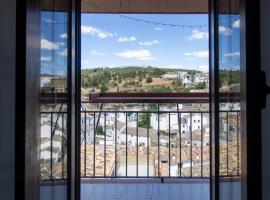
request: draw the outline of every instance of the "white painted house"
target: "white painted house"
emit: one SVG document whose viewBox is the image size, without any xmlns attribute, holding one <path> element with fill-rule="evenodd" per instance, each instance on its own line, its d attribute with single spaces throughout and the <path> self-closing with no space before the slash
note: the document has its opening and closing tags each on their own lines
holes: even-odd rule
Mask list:
<svg viewBox="0 0 270 200">
<path fill-rule="evenodd" d="M 192 131 L 201 130 L 202 127 L 201 127 L 203 124 L 203 129 L 208 123 L 209 125 L 209 118 L 204 115 L 203 114 L 202 118 L 200 114 L 192 114 L 192 118 L 190 118 L 190 114 L 188 113 L 182 113 L 181 116 L 181 133 L 184 134 L 189 132 L 192 124 Z M 168 131 L 169 129 L 169 115 L 167 114 L 163 114 L 159 116 L 159 128 L 158 125 L 158 116 L 156 113 L 155 115 L 151 115 L 150 120 L 150 124 L 153 129 L 160 130 Z M 179 125 L 178 120 L 180 116 L 179 117 L 177 113 L 172 113 L 170 116 L 170 129 L 173 130 L 179 130 Z M 202 119 L 202 123 L 201 121 Z"/>
<path fill-rule="evenodd" d="M 190 75 L 186 72 L 178 72 L 181 80 L 183 81 L 181 82 L 185 85 L 189 85 L 192 84 L 192 79 L 191 75 Z"/>
<path fill-rule="evenodd" d="M 167 79 L 179 79 L 180 77 L 180 75 L 179 74 L 175 72 L 176 73 L 168 72 L 162 76 L 164 77 L 162 78 Z"/>
</svg>

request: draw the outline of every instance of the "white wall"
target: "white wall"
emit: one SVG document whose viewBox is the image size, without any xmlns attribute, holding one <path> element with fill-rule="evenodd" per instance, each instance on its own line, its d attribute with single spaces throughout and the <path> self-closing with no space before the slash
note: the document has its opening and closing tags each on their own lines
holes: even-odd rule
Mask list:
<svg viewBox="0 0 270 200">
<path fill-rule="evenodd" d="M 270 122 L 269 124 L 270 118 L 270 97 L 268 94 L 267 103 L 267 107 L 262 112 L 262 174 L 262 184 L 263 196 L 263 200 L 269 200 L 270 198 L 270 189 L 269 191 L 270 185 L 270 155 L 269 157 L 270 147 L 269 143 L 270 141 Z M 261 0 L 261 56 L 261 62 L 262 70 L 263 70 L 268 73 L 267 74 L 268 85 L 270 85 L 270 11 L 270 1 L 268 0 Z"/>
</svg>

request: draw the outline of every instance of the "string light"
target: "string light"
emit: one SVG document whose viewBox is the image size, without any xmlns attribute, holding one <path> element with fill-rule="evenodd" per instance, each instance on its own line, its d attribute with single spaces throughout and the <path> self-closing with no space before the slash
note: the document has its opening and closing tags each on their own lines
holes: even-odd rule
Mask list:
<svg viewBox="0 0 270 200">
<path fill-rule="evenodd" d="M 194 25 L 178 24 L 164 23 L 162 22 L 152 21 L 144 19 L 137 18 L 131 17 L 125 15 L 119 14 L 114 14 L 120 16 L 122 18 L 123 18 L 134 21 L 139 22 L 147 23 L 148 24 L 152 24 L 156 26 L 166 26 L 182 28 L 188 28 L 192 29 L 196 28 L 201 29 L 209 26 L 207 25 Z"/>
<path fill-rule="evenodd" d="M 122 14 L 116 13 L 109 9 L 99 7 L 98 5 L 90 4 L 93 8 L 104 10 L 111 14 L 117 15 L 121 17 L 126 19 L 131 20 L 138 22 L 141 22 L 154 25 L 157 26 L 167 26 L 175 28 L 181 28 L 186 29 L 184 28 L 193 29 L 195 28 L 200 29 L 208 27 L 208 25 L 195 25 L 177 24 L 166 23 L 154 21 L 132 17 L 127 16 Z M 131 11 L 131 7 L 129 2 L 128 1 L 129 8 Z M 120 7 L 122 7 L 122 1 L 120 1 Z"/>
</svg>

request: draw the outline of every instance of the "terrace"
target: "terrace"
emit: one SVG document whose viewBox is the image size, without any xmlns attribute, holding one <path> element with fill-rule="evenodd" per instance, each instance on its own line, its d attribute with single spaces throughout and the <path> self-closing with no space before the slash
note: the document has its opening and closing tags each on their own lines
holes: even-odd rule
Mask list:
<svg viewBox="0 0 270 200">
<path fill-rule="evenodd" d="M 81 101 L 81 199 L 132 199 L 136 198 L 143 199 L 209 199 L 210 183 L 210 147 L 211 143 L 210 139 L 208 94 L 200 93 L 176 94 L 108 94 L 89 95 L 88 101 Z M 67 118 L 63 100 L 64 94 L 57 94 L 58 112 L 48 110 L 41 113 L 41 176 L 43 181 L 41 195 L 45 199 L 50 195 L 55 196 L 64 194 L 65 188 L 62 184 L 67 176 L 66 167 L 66 148 L 65 150 Z M 222 194 L 237 196 L 240 189 L 239 179 L 240 173 L 240 114 L 238 104 L 238 93 L 224 94 L 220 98 L 224 103 L 220 112 L 220 175 L 225 182 L 221 183 L 226 190 L 233 190 Z M 50 189 L 52 180 L 60 185 L 56 187 L 64 187 L 55 193 Z M 41 98 L 42 102 L 46 104 L 50 103 L 50 94 Z M 233 181 L 234 189 L 231 188 L 232 184 L 225 185 L 227 180 Z M 230 104 L 226 103 L 229 99 Z"/>
</svg>

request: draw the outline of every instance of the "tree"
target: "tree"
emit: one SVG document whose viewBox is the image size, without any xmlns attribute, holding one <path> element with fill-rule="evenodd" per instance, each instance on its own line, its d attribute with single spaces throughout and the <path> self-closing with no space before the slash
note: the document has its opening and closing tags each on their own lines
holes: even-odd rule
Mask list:
<svg viewBox="0 0 270 200">
<path fill-rule="evenodd" d="M 202 82 L 198 83 L 195 87 L 195 89 L 205 89 L 206 87 L 206 82 Z"/>
<path fill-rule="evenodd" d="M 100 89 L 101 94 L 102 93 L 104 93 L 109 89 L 103 84 Z"/>
<path fill-rule="evenodd" d="M 146 82 L 148 83 L 152 83 L 152 78 L 151 77 L 147 77 Z"/>
<path fill-rule="evenodd" d="M 102 126 L 98 126 L 96 130 L 96 134 L 99 135 L 105 135 L 105 131 L 104 131 Z"/>
<path fill-rule="evenodd" d="M 148 113 L 142 113 L 139 118 L 139 121 L 138 126 L 142 128 L 151 128 L 150 125 L 150 115 L 152 114 Z"/>
<path fill-rule="evenodd" d="M 178 79 L 174 80 L 175 85 L 176 85 L 180 87 L 182 87 L 183 86 L 182 79 Z"/>
</svg>

